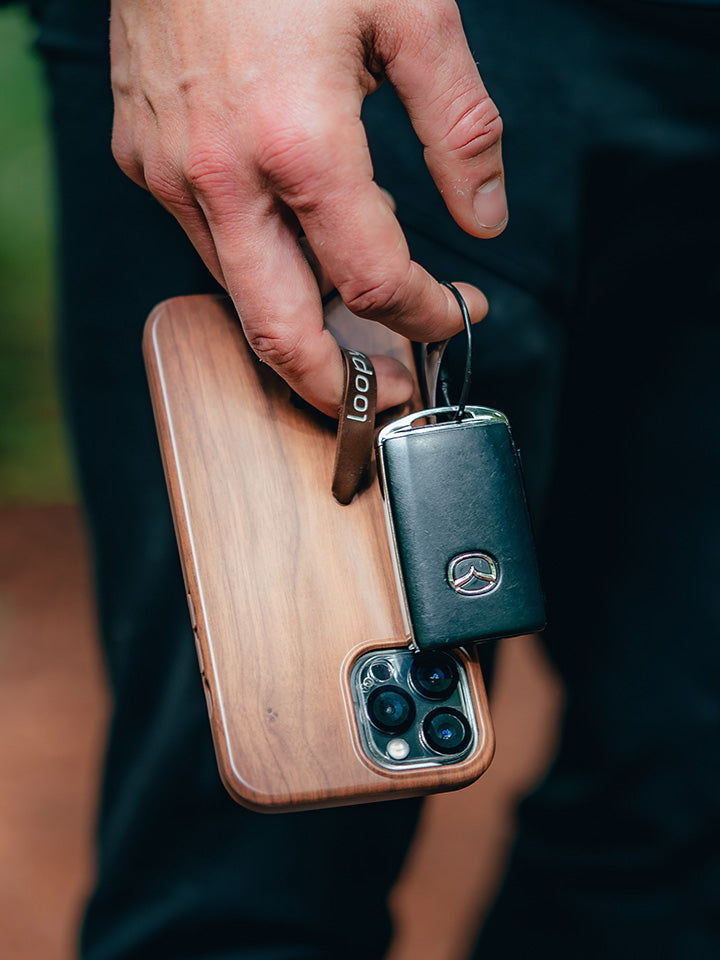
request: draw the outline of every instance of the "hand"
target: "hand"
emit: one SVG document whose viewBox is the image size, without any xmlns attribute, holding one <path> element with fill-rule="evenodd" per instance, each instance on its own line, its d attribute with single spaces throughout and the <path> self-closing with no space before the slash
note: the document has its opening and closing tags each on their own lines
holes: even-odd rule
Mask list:
<svg viewBox="0 0 720 960">
<path fill-rule="evenodd" d="M 386 76 L 400 95 L 425 150 L 426 163 L 454 218 L 463 229 L 478 237 L 495 236 L 507 220 L 500 147 L 501 120 L 479 77 L 453 0 L 113 0 L 111 22 L 112 81 L 115 100 L 113 152 L 122 170 L 173 212 L 211 271 L 231 295 L 251 347 L 305 399 L 328 414 L 337 415 L 342 389 L 342 363 L 336 342 L 323 327 L 319 286 L 336 286 L 349 309 L 417 340 L 439 340 L 461 329 L 461 317 L 453 295 L 410 259 L 406 241 L 389 203 L 375 182 L 360 112 L 363 99 Z M 407 400 L 411 390 L 408 374 L 387 358 L 376 358 L 379 409 Z M 474 320 L 484 317 L 488 305 L 480 290 L 461 284 Z M 314 271 L 297 242 L 301 231 L 313 252 Z"/>
</svg>

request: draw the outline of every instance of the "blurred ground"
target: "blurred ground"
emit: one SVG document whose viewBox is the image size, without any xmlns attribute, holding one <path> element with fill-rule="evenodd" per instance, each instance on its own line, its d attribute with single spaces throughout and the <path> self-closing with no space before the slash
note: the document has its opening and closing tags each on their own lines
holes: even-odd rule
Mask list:
<svg viewBox="0 0 720 960">
<path fill-rule="evenodd" d="M 9 960 L 58 960 L 72 957 L 79 903 L 89 881 L 91 857 L 90 837 L 98 767 L 106 713 L 106 704 L 91 612 L 85 544 L 75 508 L 65 506 L 16 509 L 0 512 L 0 864 L 0 956 Z"/>
<path fill-rule="evenodd" d="M 0 510 L 0 864 L 0 956 L 9 960 L 72 960 L 79 910 L 92 873 L 91 832 L 107 703 L 94 632 L 86 544 L 76 508 L 69 506 L 37 506 Z M 393 900 L 399 933 L 388 960 L 459 960 L 493 894 L 512 831 L 512 808 L 517 797 L 539 776 L 551 754 L 561 693 L 531 639 L 504 641 L 493 703 L 498 748 L 492 768 L 477 784 L 455 794 L 434 798 L 427 803 L 420 835 Z"/>
</svg>

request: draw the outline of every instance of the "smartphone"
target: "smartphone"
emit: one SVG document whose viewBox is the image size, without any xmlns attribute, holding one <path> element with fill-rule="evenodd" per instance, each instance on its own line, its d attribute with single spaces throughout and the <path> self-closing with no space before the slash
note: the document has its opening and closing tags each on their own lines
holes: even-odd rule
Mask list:
<svg viewBox="0 0 720 960">
<path fill-rule="evenodd" d="M 219 771 L 226 788 L 237 801 L 257 811 L 285 811 L 404 797 L 460 788 L 474 781 L 490 764 L 495 743 L 482 676 L 474 651 L 461 649 L 438 660 L 419 659 L 408 649 L 409 637 L 398 595 L 377 479 L 343 507 L 331 495 L 336 422 L 294 401 L 288 386 L 250 351 L 229 299 L 200 295 L 165 301 L 152 312 L 145 329 L 144 354 Z M 408 342 L 378 324 L 356 319 L 336 303 L 328 307 L 328 321 L 345 346 L 413 362 Z"/>
</svg>

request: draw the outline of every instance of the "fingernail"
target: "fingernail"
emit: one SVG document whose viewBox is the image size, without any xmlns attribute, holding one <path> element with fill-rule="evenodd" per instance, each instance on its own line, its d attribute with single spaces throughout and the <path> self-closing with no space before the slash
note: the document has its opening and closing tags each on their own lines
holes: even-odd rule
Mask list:
<svg viewBox="0 0 720 960">
<path fill-rule="evenodd" d="M 476 192 L 474 199 L 474 212 L 478 225 L 484 229 L 493 230 L 503 226 L 508 217 L 507 203 L 502 177 L 497 177 L 480 186 Z"/>
</svg>

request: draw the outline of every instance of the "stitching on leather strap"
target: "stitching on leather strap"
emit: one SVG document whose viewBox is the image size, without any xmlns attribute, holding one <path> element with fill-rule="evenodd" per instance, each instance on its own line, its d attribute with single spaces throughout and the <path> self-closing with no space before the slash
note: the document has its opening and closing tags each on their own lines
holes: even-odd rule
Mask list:
<svg viewBox="0 0 720 960">
<path fill-rule="evenodd" d="M 360 351 L 341 348 L 345 379 L 342 405 L 340 410 L 332 490 L 334 496 L 341 504 L 349 504 L 360 486 L 369 464 L 373 447 L 377 388 L 375 372 L 369 357 Z"/>
</svg>

